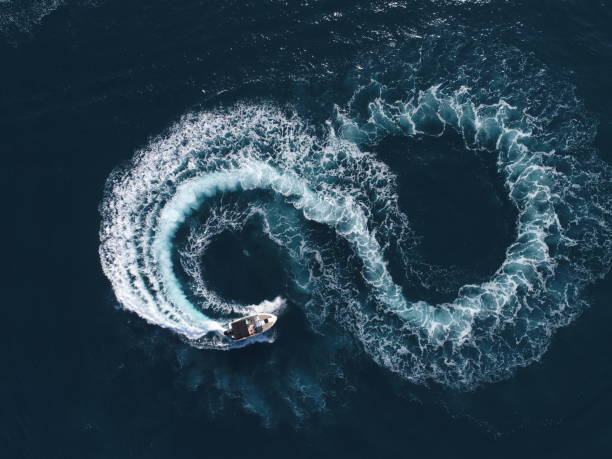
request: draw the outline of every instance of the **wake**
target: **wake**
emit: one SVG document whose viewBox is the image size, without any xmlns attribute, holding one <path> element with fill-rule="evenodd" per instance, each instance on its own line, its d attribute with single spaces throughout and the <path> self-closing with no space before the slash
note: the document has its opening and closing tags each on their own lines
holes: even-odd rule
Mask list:
<svg viewBox="0 0 612 459">
<path fill-rule="evenodd" d="M 609 266 L 610 228 L 610 206 L 592 200 L 593 192 L 604 187 L 610 171 L 562 155 L 532 137 L 533 119 L 502 100 L 492 105 L 475 105 L 466 87 L 444 95 L 433 86 L 412 100 L 389 103 L 377 97 L 368 104 L 368 118 L 362 120 L 339 108 L 325 136 L 316 132 L 295 114 L 287 115 L 273 105 L 238 105 L 229 109 L 187 116 L 167 134 L 136 155 L 131 167 L 111 173 L 102 207 L 100 255 L 103 269 L 122 305 L 153 324 L 171 329 L 201 348 L 228 349 L 233 344 L 219 332 L 230 318 L 255 312 L 277 312 L 285 306 L 282 297 L 255 306 L 225 302 L 209 289 L 193 262 L 209 242 L 194 243 L 192 251 L 177 255 L 177 234 L 207 202 L 214 206 L 220 196 L 270 191 L 278 201 L 254 200 L 246 215 L 220 208 L 193 240 L 206 241 L 254 214 L 262 216 L 266 234 L 288 254 L 296 286 L 333 311 L 332 317 L 359 340 L 366 352 L 379 364 L 416 383 L 431 379 L 456 387 L 469 387 L 506 376 L 516 368 L 537 360 L 546 350 L 554 330 L 573 321 L 586 306 L 579 292 L 601 274 L 588 265 L 597 253 L 597 266 Z M 408 218 L 399 209 L 394 172 L 363 149 L 389 135 L 440 136 L 449 128 L 461 134 L 467 147 L 497 154 L 497 166 L 511 199 L 519 211 L 516 240 L 508 247 L 505 260 L 488 282 L 463 286 L 454 301 L 438 305 L 409 300 L 389 272 L 384 253 L 393 242 L 403 245 L 409 226 Z M 306 229 L 308 220 L 327 226 L 346 242 L 360 262 L 361 276 L 367 287 L 366 296 L 358 296 L 336 260 L 328 263 Z M 177 275 L 180 267 L 193 277 L 191 284 Z M 373 217 L 383 212 L 389 217 L 382 220 Z M 317 264 L 320 270 L 302 268 Z"/>
</svg>

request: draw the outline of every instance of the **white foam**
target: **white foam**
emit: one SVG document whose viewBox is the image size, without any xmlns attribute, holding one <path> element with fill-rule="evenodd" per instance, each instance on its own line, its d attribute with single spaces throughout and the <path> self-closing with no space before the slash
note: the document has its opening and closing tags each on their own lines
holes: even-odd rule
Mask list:
<svg viewBox="0 0 612 459">
<path fill-rule="evenodd" d="M 566 288 L 564 284 L 549 291 L 558 261 L 551 256 L 547 238 L 565 233 L 554 203 L 564 202 L 556 190 L 567 178 L 546 163 L 554 153 L 534 150 L 528 117 L 519 128 L 514 117 L 518 110 L 502 100 L 493 105 L 478 105 L 471 101 L 467 87 L 443 96 L 437 86 L 420 93 L 415 101 L 387 103 L 380 97 L 369 104 L 370 116 L 363 124 L 338 108 L 334 127 L 320 140 L 298 116 L 286 116 L 273 106 L 237 106 L 227 110 L 186 116 L 166 137 L 154 141 L 149 148 L 137 154 L 132 166 L 111 176 L 102 209 L 100 260 L 121 304 L 153 323 L 171 329 L 207 348 L 226 348 L 230 343 L 217 333 L 232 314 L 281 311 L 286 305 L 281 297 L 256 305 L 229 304 L 207 288 L 197 261 L 214 236 L 232 225 L 239 226 L 255 212 L 263 217 L 266 234 L 285 249 L 293 261 L 293 275 L 300 289 L 319 297 L 318 321 L 328 317 L 333 306 L 342 326 L 354 333 L 377 362 L 407 378 L 417 381 L 432 378 L 449 384 L 470 385 L 476 381 L 494 379 L 502 372 L 537 359 L 547 346 L 551 330 L 575 318 L 577 310 L 564 302 L 562 319 L 548 299 Z M 394 238 L 401 249 L 408 219 L 399 211 L 394 174 L 371 154 L 360 150 L 355 143 L 376 142 L 386 135 L 441 135 L 449 128 L 461 133 L 468 148 L 496 150 L 498 167 L 519 213 L 517 238 L 507 251 L 505 260 L 489 282 L 462 287 L 455 301 L 438 305 L 408 301 L 389 273 L 383 249 Z M 220 209 L 213 211 L 199 237 L 194 237 L 183 257 L 183 267 L 195 278 L 196 292 L 188 296 L 174 266 L 176 233 L 206 200 L 229 193 L 270 190 L 285 204 L 257 205 L 246 213 Z M 310 240 L 296 210 L 305 218 L 333 228 L 349 245 L 361 261 L 362 276 L 370 292 L 366 299 L 355 298 L 355 290 L 340 273 L 342 263 L 322 258 L 324 250 Z M 505 341 L 510 334 L 528 345 L 514 348 Z M 202 299 L 202 304 L 192 304 L 193 295 Z M 316 275 L 306 261 L 319 268 Z M 280 211 L 276 205 L 295 210 Z M 306 312 L 313 323 L 318 319 Z M 537 308 L 538 315 L 526 313 Z"/>
</svg>

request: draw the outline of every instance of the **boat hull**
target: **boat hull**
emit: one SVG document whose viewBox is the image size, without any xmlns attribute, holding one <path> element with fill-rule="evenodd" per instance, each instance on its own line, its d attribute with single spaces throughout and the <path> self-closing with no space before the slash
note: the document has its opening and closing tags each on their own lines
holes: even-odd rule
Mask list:
<svg viewBox="0 0 612 459">
<path fill-rule="evenodd" d="M 271 329 L 275 324 L 277 320 L 276 316 L 272 314 L 263 313 L 244 317 L 235 320 L 228 323 L 227 328 L 224 332 L 224 335 L 235 341 L 245 340 L 265 333 Z"/>
</svg>

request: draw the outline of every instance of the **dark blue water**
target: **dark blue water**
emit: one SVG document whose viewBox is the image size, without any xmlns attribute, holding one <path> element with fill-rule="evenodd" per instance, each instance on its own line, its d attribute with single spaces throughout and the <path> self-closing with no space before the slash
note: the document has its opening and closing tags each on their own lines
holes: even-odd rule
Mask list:
<svg viewBox="0 0 612 459">
<path fill-rule="evenodd" d="M 179 1 L 121 2 L 0 1 L 0 145 L 5 216 L 4 329 L 0 458 L 303 457 L 447 457 L 604 458 L 612 456 L 610 333 L 612 176 L 610 165 L 612 146 L 612 6 L 602 1 L 227 2 Z M 251 310 L 276 312 L 280 319 L 268 341 L 238 348 L 222 339 L 214 327 Z"/>
</svg>

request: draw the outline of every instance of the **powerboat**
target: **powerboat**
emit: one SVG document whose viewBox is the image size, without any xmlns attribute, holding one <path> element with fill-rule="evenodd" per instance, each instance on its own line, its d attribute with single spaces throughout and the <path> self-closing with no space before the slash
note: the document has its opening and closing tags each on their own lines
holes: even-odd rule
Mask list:
<svg viewBox="0 0 612 459">
<path fill-rule="evenodd" d="M 264 333 L 271 329 L 277 321 L 277 317 L 272 314 L 263 313 L 244 317 L 230 322 L 228 323 L 227 328 L 224 332 L 224 335 L 234 340 L 244 340 Z"/>
</svg>

